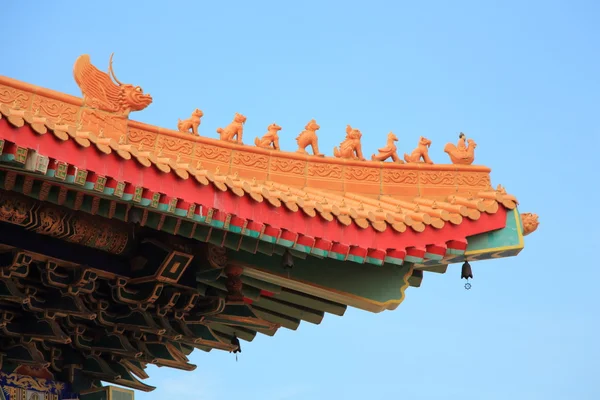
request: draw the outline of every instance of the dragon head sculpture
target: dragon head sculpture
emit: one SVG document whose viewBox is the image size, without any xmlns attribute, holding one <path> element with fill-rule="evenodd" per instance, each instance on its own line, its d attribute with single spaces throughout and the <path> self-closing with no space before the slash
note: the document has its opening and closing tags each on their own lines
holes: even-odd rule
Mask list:
<svg viewBox="0 0 600 400">
<path fill-rule="evenodd" d="M 115 76 L 112 65 L 113 54 L 110 58 L 109 63 L 109 72 L 107 73 L 98 70 L 91 62 L 89 55 L 82 55 L 75 62 L 73 71 L 75 80 L 80 88 L 84 97 L 85 104 L 90 107 L 109 112 L 119 113 L 127 117 L 131 111 L 139 111 L 144 109 L 152 102 L 152 98 L 149 94 L 145 94 L 140 86 L 136 86 L 129 84 L 123 84 Z"/>
</svg>

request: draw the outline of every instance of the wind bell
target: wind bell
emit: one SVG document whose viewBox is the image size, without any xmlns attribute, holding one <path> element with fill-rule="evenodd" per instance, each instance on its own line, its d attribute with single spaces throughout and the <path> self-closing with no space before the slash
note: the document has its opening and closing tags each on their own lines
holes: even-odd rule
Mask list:
<svg viewBox="0 0 600 400">
<path fill-rule="evenodd" d="M 294 260 L 292 255 L 288 248 L 286 249 L 282 257 L 282 267 L 287 271 L 288 277 L 289 279 L 291 270 L 294 266 Z"/>
<path fill-rule="evenodd" d="M 242 353 L 239 339 L 234 335 L 231 340 L 231 345 L 235 347 L 234 348 L 233 352 L 236 356 L 236 361 L 237 363 L 238 359 L 237 353 Z"/>
<path fill-rule="evenodd" d="M 470 290 L 471 289 L 471 285 L 468 281 L 469 278 L 473 280 L 473 276 L 471 267 L 468 261 L 465 261 L 462 266 L 461 275 L 461 279 L 466 279 L 467 281 L 468 282 L 464 286 L 466 290 Z"/>
</svg>

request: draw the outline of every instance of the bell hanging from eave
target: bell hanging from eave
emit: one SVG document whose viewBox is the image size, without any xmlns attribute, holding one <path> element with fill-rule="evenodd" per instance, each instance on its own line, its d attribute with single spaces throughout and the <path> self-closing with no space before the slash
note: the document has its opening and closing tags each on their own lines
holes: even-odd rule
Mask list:
<svg viewBox="0 0 600 400">
<path fill-rule="evenodd" d="M 472 269 L 468 261 L 465 261 L 462 266 L 461 273 L 461 279 L 466 279 L 467 281 L 465 285 L 465 289 L 469 290 L 471 287 L 471 285 L 468 281 L 469 279 L 473 279 L 473 276 Z"/>
<path fill-rule="evenodd" d="M 236 363 L 238 359 L 237 357 L 237 353 L 241 353 L 242 352 L 240 342 L 238 338 L 234 335 L 231 340 L 231 345 L 235 347 L 234 348 L 233 353 L 236 354 Z"/>
<path fill-rule="evenodd" d="M 282 257 L 282 267 L 288 271 L 288 278 L 291 270 L 294 266 L 294 261 L 293 257 L 291 253 L 288 249 L 286 249 Z"/>
</svg>

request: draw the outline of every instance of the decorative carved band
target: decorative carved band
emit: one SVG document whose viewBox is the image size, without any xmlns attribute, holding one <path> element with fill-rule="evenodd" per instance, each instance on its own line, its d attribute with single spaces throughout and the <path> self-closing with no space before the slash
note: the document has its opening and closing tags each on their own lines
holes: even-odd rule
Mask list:
<svg viewBox="0 0 600 400">
<path fill-rule="evenodd" d="M 208 243 L 208 260 L 210 264 L 213 268 L 221 269 L 226 267 L 228 262 L 226 251 L 225 247 L 221 247 Z"/>
<path fill-rule="evenodd" d="M 101 250 L 115 254 L 121 254 L 125 251 L 129 238 L 126 230 L 117 228 L 114 224 L 101 219 L 83 215 L 65 208 L 49 205 L 18 194 L 0 190 L 0 221 L 20 226 L 36 233 L 61 239 L 73 243 Z"/>
</svg>

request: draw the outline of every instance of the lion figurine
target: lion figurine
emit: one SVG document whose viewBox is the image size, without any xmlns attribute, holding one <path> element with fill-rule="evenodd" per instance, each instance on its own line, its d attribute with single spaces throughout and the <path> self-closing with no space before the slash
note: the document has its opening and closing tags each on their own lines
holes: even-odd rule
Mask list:
<svg viewBox="0 0 600 400">
<path fill-rule="evenodd" d="M 338 158 L 355 159 L 365 161 L 362 152 L 362 148 L 360 140 L 363 134 L 357 129 L 353 129 L 350 125 L 347 125 L 346 132 L 346 138 L 341 144 L 339 148 L 337 147 L 334 148 L 334 156 Z"/>
<path fill-rule="evenodd" d="M 267 129 L 267 133 L 261 138 L 256 137 L 254 142 L 257 147 L 265 148 L 269 148 L 272 146 L 274 150 L 280 150 L 278 133 L 282 128 L 273 122 Z"/>
<path fill-rule="evenodd" d="M 182 120 L 178 119 L 177 127 L 179 132 L 189 133 L 191 128 L 193 135 L 198 135 L 198 128 L 201 122 L 201 118 L 205 114 L 199 109 L 194 110 L 194 111 L 189 119 Z"/>
<path fill-rule="evenodd" d="M 313 118 L 305 127 L 305 130 L 300 133 L 296 139 L 298 144 L 298 153 L 308 154 L 306 148 L 310 145 L 315 156 L 323 157 L 324 155 L 319 152 L 318 145 L 318 138 L 315 132 L 320 129 L 320 127 Z"/>
<path fill-rule="evenodd" d="M 236 112 L 232 123 L 225 128 L 217 128 L 217 133 L 219 133 L 221 140 L 235 142 L 242 145 L 243 135 L 243 126 L 246 121 L 246 117 L 243 115 Z"/>
<path fill-rule="evenodd" d="M 428 150 L 431 144 L 431 140 L 421 136 L 417 148 L 409 155 L 405 153 L 404 156 L 404 160 L 408 163 L 418 163 L 422 159 L 424 163 L 433 164 L 432 160 L 430 159 L 428 154 Z"/>
</svg>

